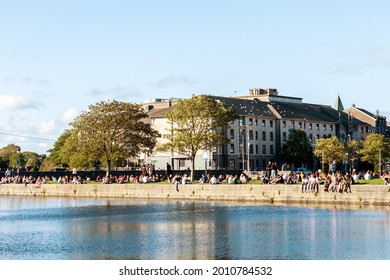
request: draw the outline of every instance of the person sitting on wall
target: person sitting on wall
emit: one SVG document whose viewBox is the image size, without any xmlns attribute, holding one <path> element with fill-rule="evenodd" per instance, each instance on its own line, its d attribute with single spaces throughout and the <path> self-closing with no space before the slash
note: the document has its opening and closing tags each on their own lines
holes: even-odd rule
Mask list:
<svg viewBox="0 0 390 280">
<path fill-rule="evenodd" d="M 179 185 L 180 183 L 182 178 L 181 177 L 179 174 L 175 174 L 173 178 L 172 179 L 173 182 L 175 186 L 176 191 L 179 192 Z"/>
<path fill-rule="evenodd" d="M 238 177 L 236 174 L 231 180 L 230 184 L 238 184 Z"/>
<path fill-rule="evenodd" d="M 184 175 L 182 179 L 182 184 L 189 184 L 190 183 L 190 179 L 187 174 L 184 174 Z"/>
<path fill-rule="evenodd" d="M 210 183 L 213 184 L 218 184 L 218 181 L 216 177 L 214 176 L 216 175 L 212 175 L 211 180 L 210 178 Z"/>
<path fill-rule="evenodd" d="M 249 181 L 248 180 L 245 174 L 243 173 L 241 173 L 240 177 L 239 181 L 240 179 L 240 183 L 245 184 Z"/>
</svg>

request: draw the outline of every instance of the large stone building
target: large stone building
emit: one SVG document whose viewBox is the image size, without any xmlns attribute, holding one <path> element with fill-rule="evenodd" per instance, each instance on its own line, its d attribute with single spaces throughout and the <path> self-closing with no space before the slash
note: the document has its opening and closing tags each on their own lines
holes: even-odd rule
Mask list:
<svg viewBox="0 0 390 280">
<path fill-rule="evenodd" d="M 379 111 L 376 112 L 376 114 L 373 114 L 364 109 L 360 108 L 357 108 L 354 103 L 351 107 L 343 111 L 349 114 L 351 114 L 350 115 L 352 119 L 356 119 L 361 120 L 361 121 L 366 123 L 368 125 L 365 127 L 361 127 L 362 130 L 366 130 L 367 133 L 376 133 L 386 135 L 387 128 L 387 124 L 386 117 L 384 116 L 379 115 Z"/>
<path fill-rule="evenodd" d="M 373 125 L 358 117 L 358 113 L 344 110 L 339 96 L 334 107 L 323 105 L 303 103 L 301 98 L 285 96 L 281 96 L 276 89 L 250 89 L 248 96 L 231 97 L 209 96 L 214 99 L 223 102 L 226 106 L 234 108 L 241 118 L 228 124 L 226 135 L 230 140 L 229 144 L 218 147 L 214 147 L 207 153 L 199 151 L 195 164 L 195 169 L 241 169 L 264 170 L 270 160 L 279 162 L 282 146 L 287 141 L 289 133 L 292 129 L 301 129 L 305 131 L 309 139 L 314 145 L 318 139 L 330 136 L 337 136 L 341 141 L 362 140 L 367 134 L 379 131 Z M 148 101 L 144 104 L 149 116 L 152 126 L 159 131 L 161 137 L 157 140 L 161 143 L 165 141 L 164 134 L 170 133 L 171 128 L 164 116 L 172 109 L 177 99 L 156 99 Z M 190 165 L 189 161 L 185 156 L 172 152 L 156 152 L 149 156 L 142 156 L 141 161 L 154 164 L 158 168 L 165 168 L 166 163 L 170 163 L 176 169 L 187 169 Z M 210 160 L 205 161 L 205 153 Z"/>
</svg>

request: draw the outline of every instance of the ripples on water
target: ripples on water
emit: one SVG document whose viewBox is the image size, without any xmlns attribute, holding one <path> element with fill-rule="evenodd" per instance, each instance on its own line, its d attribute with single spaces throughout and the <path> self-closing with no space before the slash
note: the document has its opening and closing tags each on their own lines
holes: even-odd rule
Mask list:
<svg viewBox="0 0 390 280">
<path fill-rule="evenodd" d="M 334 210 L 329 209 L 214 202 L 126 200 L 106 200 L 24 197 L 0 197 L 0 259 L 186 259 L 390 259 L 390 212 L 383 210 Z"/>
</svg>

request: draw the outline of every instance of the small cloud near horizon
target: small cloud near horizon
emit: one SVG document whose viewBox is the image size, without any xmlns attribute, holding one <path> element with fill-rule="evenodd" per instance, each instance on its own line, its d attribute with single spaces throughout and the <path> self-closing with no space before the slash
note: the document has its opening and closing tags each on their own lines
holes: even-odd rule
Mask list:
<svg viewBox="0 0 390 280">
<path fill-rule="evenodd" d="M 41 101 L 36 99 L 32 99 L 24 96 L 4 95 L 0 95 L 0 108 L 1 110 L 10 111 L 14 110 L 35 109 L 44 109 L 46 108 L 45 104 Z"/>
<path fill-rule="evenodd" d="M 173 87 L 177 85 L 185 85 L 190 87 L 198 83 L 197 82 L 197 81 L 188 76 L 184 75 L 178 75 L 180 76 L 175 75 L 171 75 L 167 77 L 166 77 L 155 82 L 150 83 L 149 85 L 153 86 L 153 87 L 161 89 L 162 88 L 169 88 Z"/>
<path fill-rule="evenodd" d="M 132 97 L 138 97 L 142 96 L 142 93 L 136 88 L 132 87 L 118 86 L 114 86 L 116 87 L 106 88 L 99 88 L 99 87 L 91 89 L 88 95 L 95 97 L 104 97 L 109 96 L 111 100 L 112 99 L 126 99 Z"/>
<path fill-rule="evenodd" d="M 51 120 L 40 122 L 38 125 L 38 133 L 41 135 L 47 135 L 52 133 L 58 130 L 62 130 L 66 128 L 78 115 L 79 114 L 77 110 L 73 108 L 67 108 L 62 114 Z"/>
<path fill-rule="evenodd" d="M 47 79 L 41 78 L 37 79 L 39 78 L 30 77 L 26 76 L 27 77 L 14 78 L 16 77 L 9 77 L 3 78 L 3 83 L 9 85 L 14 84 L 22 86 L 32 86 L 45 87 L 50 85 L 50 81 Z"/>
<path fill-rule="evenodd" d="M 359 75 L 363 74 L 361 70 L 362 70 L 362 66 L 355 65 L 348 63 L 340 63 L 330 67 L 327 72 L 329 74 L 336 74 L 355 75 Z"/>
</svg>

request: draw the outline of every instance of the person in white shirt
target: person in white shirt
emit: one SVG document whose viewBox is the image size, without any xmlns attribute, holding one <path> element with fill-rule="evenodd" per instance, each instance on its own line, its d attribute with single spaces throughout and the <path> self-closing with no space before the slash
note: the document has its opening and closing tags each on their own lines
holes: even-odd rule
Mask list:
<svg viewBox="0 0 390 280">
<path fill-rule="evenodd" d="M 216 179 L 215 175 L 213 175 L 210 180 L 210 183 L 213 184 L 218 184 L 217 177 Z"/>
</svg>

